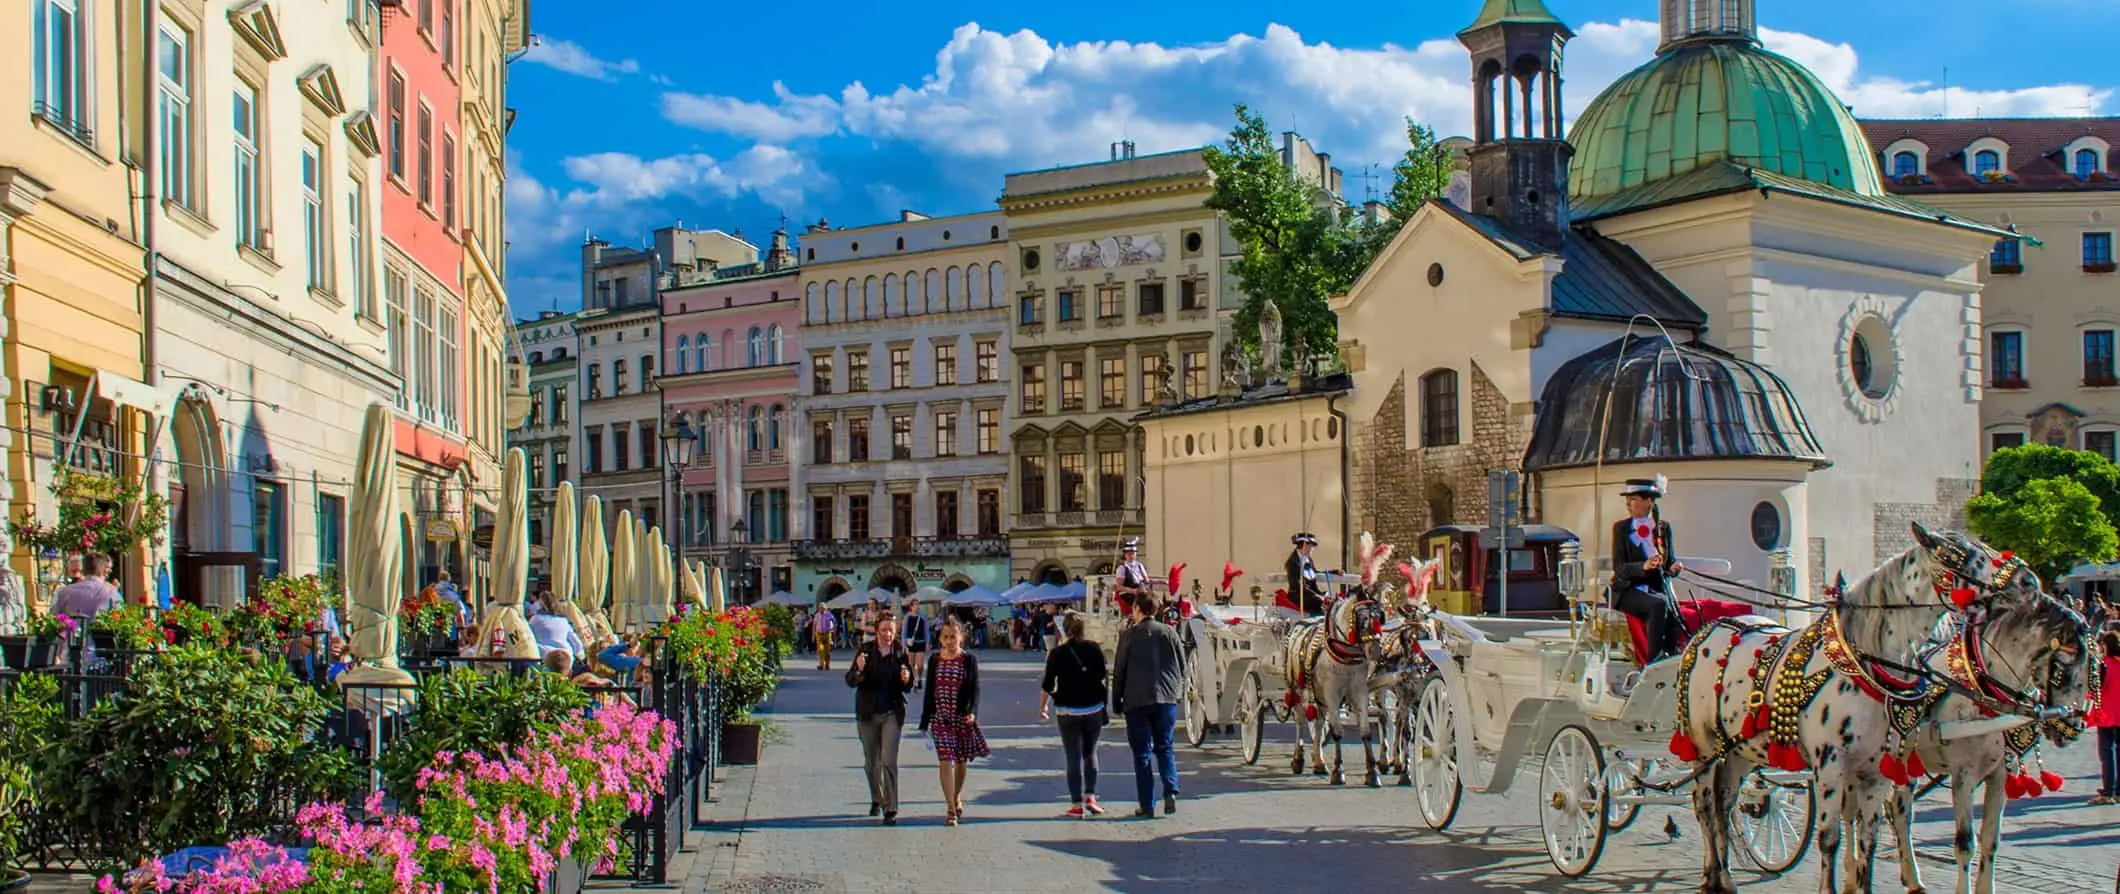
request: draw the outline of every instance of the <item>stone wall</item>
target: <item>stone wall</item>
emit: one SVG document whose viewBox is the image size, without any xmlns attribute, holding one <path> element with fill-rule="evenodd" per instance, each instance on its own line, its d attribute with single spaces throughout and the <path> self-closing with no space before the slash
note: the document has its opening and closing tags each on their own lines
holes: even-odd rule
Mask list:
<svg viewBox="0 0 2120 894">
<path fill-rule="evenodd" d="M 1419 424 L 1418 395 L 1408 396 L 1413 387 L 1402 372 L 1371 419 L 1354 421 L 1355 459 L 1350 494 L 1359 528 L 1374 533 L 1381 542 L 1412 545 L 1423 532 L 1442 524 L 1484 524 L 1486 520 L 1486 474 L 1491 469 L 1519 469 L 1531 429 L 1531 416 L 1519 414 L 1477 363 L 1468 363 L 1470 375 L 1462 379 L 1461 443 L 1433 448 L 1419 448 L 1417 434 L 1409 440 L 1407 426 Z M 1526 519 L 1536 520 L 1536 499 Z"/>
<path fill-rule="evenodd" d="M 1963 530 L 1966 526 L 1965 506 L 1979 491 L 1979 479 L 1941 478 L 1936 481 L 1936 500 L 1932 503 L 1877 503 L 1873 511 L 1874 563 L 1879 564 L 1914 545 L 1909 524 L 1916 522 L 1933 529 Z M 1842 569 L 1847 571 L 1852 579 L 1869 569 Z"/>
</svg>

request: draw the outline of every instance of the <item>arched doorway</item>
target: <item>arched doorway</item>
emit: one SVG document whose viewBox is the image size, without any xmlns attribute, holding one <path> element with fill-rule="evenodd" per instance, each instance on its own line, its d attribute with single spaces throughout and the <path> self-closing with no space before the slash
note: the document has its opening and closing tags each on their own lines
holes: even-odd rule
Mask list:
<svg viewBox="0 0 2120 894">
<path fill-rule="evenodd" d="M 204 399 L 189 397 L 176 403 L 171 412 L 170 429 L 176 463 L 169 483 L 172 590 L 173 599 L 197 605 L 237 605 L 246 581 L 241 566 L 208 565 L 214 554 L 230 548 L 228 482 L 220 432 L 211 405 Z"/>
<path fill-rule="evenodd" d="M 869 583 L 871 589 L 880 588 L 888 590 L 901 598 L 915 591 L 914 575 L 902 566 L 892 564 L 880 567 L 871 577 Z"/>
<path fill-rule="evenodd" d="M 952 593 L 961 593 L 974 585 L 974 581 L 969 576 L 959 573 L 951 576 L 943 585 L 943 589 Z"/>
<path fill-rule="evenodd" d="M 850 588 L 846 581 L 841 578 L 833 577 L 822 584 L 818 590 L 818 599 L 820 604 L 827 602 L 848 592 Z"/>
<path fill-rule="evenodd" d="M 1047 583 L 1057 586 L 1063 586 L 1070 582 L 1070 577 L 1066 566 L 1056 561 L 1049 561 L 1040 564 L 1029 580 L 1034 584 Z"/>
</svg>

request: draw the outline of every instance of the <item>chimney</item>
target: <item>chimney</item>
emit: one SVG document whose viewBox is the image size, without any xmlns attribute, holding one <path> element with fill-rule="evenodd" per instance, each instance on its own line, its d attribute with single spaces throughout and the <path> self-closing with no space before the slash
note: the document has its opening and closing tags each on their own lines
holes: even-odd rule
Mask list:
<svg viewBox="0 0 2120 894">
<path fill-rule="evenodd" d="M 1132 140 L 1124 140 L 1110 144 L 1111 161 L 1129 160 L 1135 158 L 1136 145 Z"/>
</svg>

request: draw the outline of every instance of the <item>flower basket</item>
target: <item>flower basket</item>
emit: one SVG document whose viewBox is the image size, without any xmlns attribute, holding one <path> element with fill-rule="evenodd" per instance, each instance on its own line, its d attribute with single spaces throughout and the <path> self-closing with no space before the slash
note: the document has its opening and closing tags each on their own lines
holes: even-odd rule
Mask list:
<svg viewBox="0 0 2120 894">
<path fill-rule="evenodd" d="M 720 739 L 722 763 L 729 765 L 754 765 L 759 762 L 763 739 L 763 728 L 761 724 L 750 721 L 730 721 L 723 726 Z"/>
<path fill-rule="evenodd" d="M 60 653 L 58 640 L 29 636 L 0 636 L 0 667 L 18 671 L 25 671 L 57 665 Z"/>
</svg>

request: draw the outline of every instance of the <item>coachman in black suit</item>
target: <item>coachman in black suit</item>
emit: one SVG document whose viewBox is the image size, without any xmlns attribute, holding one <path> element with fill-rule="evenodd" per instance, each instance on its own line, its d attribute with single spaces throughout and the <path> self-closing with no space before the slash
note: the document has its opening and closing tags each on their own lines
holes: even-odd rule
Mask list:
<svg viewBox="0 0 2120 894">
<path fill-rule="evenodd" d="M 1629 479 L 1622 493 L 1628 505 L 1629 517 L 1613 524 L 1611 562 L 1614 572 L 1614 605 L 1621 611 L 1642 620 L 1649 654 L 1643 657 L 1645 665 L 1682 651 L 1688 635 L 1669 581 L 1682 571 L 1682 566 L 1675 560 L 1671 526 L 1660 518 L 1656 501 L 1667 493 L 1666 480 L 1660 474 L 1652 479 Z"/>
<path fill-rule="evenodd" d="M 1323 616 L 1326 612 L 1326 589 L 1322 573 L 1316 568 L 1311 555 L 1319 540 L 1313 535 L 1304 531 L 1291 537 L 1294 548 L 1285 565 L 1288 593 L 1306 615 L 1314 617 Z"/>
</svg>

